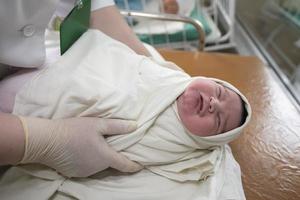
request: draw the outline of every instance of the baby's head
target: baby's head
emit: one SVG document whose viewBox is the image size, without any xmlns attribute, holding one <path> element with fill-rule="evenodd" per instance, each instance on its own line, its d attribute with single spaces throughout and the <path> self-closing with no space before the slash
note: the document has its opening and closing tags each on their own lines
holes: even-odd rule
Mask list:
<svg viewBox="0 0 300 200">
<path fill-rule="evenodd" d="M 195 79 L 190 83 L 182 94 L 178 97 L 177 102 L 178 113 L 181 120 L 186 129 L 193 134 L 200 136 L 210 136 L 220 134 L 231 130 L 241 126 L 244 122 L 247 114 L 245 108 L 244 103 L 239 94 L 225 86 L 207 78 L 202 78 L 200 77 Z"/>
</svg>

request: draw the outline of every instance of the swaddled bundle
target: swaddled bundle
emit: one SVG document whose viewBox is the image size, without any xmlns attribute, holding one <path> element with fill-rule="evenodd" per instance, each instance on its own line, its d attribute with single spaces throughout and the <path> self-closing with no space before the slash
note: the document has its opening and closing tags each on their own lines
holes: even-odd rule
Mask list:
<svg viewBox="0 0 300 200">
<path fill-rule="evenodd" d="M 207 137 L 201 137 L 190 134 L 185 128 L 178 117 L 175 101 L 193 79 L 184 72 L 171 70 L 160 65 L 173 65 L 168 62 L 157 63 L 150 59 L 136 54 L 125 45 L 112 39 L 97 30 L 89 30 L 52 66 L 44 70 L 30 82 L 17 94 L 14 109 L 14 114 L 36 117 L 51 118 L 60 118 L 80 116 L 95 116 L 103 118 L 117 118 L 137 121 L 138 125 L 137 130 L 129 134 L 116 136 L 107 139 L 108 143 L 131 159 L 143 164 L 149 170 L 161 176 L 181 182 L 202 180 L 215 173 L 218 169 L 223 160 L 224 149 L 223 145 L 235 138 L 248 121 L 251 112 L 246 98 L 242 95 L 231 85 L 222 81 L 214 80 L 237 92 L 243 100 L 248 113 L 248 117 L 243 125 L 231 131 L 218 135 Z M 37 176 L 47 179 L 48 177 L 39 173 Z"/>
</svg>

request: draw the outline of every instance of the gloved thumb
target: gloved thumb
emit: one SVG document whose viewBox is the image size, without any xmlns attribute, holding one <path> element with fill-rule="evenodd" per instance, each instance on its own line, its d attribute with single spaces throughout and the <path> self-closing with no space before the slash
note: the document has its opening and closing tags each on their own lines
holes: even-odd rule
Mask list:
<svg viewBox="0 0 300 200">
<path fill-rule="evenodd" d="M 135 131 L 137 127 L 137 123 L 135 121 L 116 119 L 105 119 L 102 118 L 98 119 L 97 123 L 95 123 L 97 127 L 96 128 L 98 133 L 100 133 L 103 135 L 109 135 L 124 134 L 129 133 Z"/>
</svg>

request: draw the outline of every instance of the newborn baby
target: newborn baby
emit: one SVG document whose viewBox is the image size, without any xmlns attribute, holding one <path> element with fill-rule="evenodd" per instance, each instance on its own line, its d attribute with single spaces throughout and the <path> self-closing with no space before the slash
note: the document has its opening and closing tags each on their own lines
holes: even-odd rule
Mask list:
<svg viewBox="0 0 300 200">
<path fill-rule="evenodd" d="M 8 181 L 7 187 L 9 192 L 16 188 L 22 188 L 21 193 L 15 193 L 23 198 L 35 196 L 36 187 L 45 186 L 46 194 L 53 194 L 58 191 L 78 199 L 77 193 L 85 195 L 78 198 L 92 199 L 96 196 L 115 197 L 117 192 L 120 198 L 131 199 L 133 194 L 138 194 L 137 200 L 142 196 L 153 200 L 153 194 L 163 191 L 162 195 L 168 199 L 174 196 L 174 188 L 180 188 L 180 193 L 211 200 L 226 183 L 225 179 L 232 183 L 232 177 L 227 175 L 229 154 L 224 145 L 238 136 L 249 121 L 251 114 L 251 109 L 247 100 L 235 87 L 224 81 L 202 77 L 192 77 L 181 71 L 172 70 L 165 67 L 175 67 L 173 63 L 156 61 L 150 58 L 138 55 L 125 45 L 96 30 L 89 30 L 55 63 L 37 72 L 11 77 L 19 79 L 19 87 L 15 84 L 9 85 L 9 78 L 0 83 L 0 102 L 3 106 L 1 95 L 9 94 L 7 98 L 8 102 L 13 102 L 10 108 L 14 114 L 18 115 L 56 119 L 60 118 L 93 116 L 103 118 L 113 118 L 133 120 L 137 122 L 138 126 L 136 130 L 129 134 L 113 136 L 106 139 L 109 145 L 129 158 L 145 166 L 143 170 L 136 174 L 119 176 L 115 174 L 111 177 L 104 178 L 108 171 L 82 179 L 67 179 L 51 169 L 44 166 L 24 165 L 10 168 L 0 181 Z M 157 189 L 146 188 L 145 183 L 154 183 Z"/>
<path fill-rule="evenodd" d="M 222 161 L 223 150 L 222 146 L 238 136 L 242 128 L 248 123 L 251 112 L 248 101 L 238 90 L 228 83 L 220 80 L 201 77 L 191 77 L 186 73 L 169 69 L 173 64 L 165 61 L 159 62 L 137 54 L 123 44 L 96 30 L 89 30 L 53 65 L 40 71 L 17 92 L 13 107 L 13 113 L 19 115 L 54 119 L 59 118 L 92 116 L 103 118 L 112 118 L 132 120 L 136 121 L 138 125 L 137 130 L 129 134 L 115 136 L 107 138 L 107 142 L 113 147 L 131 159 L 140 163 L 156 174 L 178 181 L 201 180 L 213 174 Z"/>
<path fill-rule="evenodd" d="M 203 136 L 209 136 L 226 132 L 235 128 L 242 124 L 242 119 L 244 111 L 244 106 L 241 99 L 238 94 L 231 90 L 213 81 L 208 79 L 198 78 L 189 84 L 185 91 L 181 94 L 177 100 L 177 106 L 179 115 L 182 122 L 187 129 L 192 133 L 196 135 Z"/>
</svg>

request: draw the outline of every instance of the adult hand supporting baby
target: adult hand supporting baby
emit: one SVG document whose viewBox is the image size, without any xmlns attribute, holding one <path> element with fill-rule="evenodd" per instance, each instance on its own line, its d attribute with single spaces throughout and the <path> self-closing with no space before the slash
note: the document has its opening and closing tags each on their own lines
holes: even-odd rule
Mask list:
<svg viewBox="0 0 300 200">
<path fill-rule="evenodd" d="M 25 133 L 25 151 L 21 163 L 38 163 L 46 165 L 56 170 L 62 174 L 69 177 L 85 177 L 105 169 L 111 167 L 123 172 L 134 172 L 139 171 L 142 167 L 138 164 L 128 159 L 123 155 L 117 152 L 108 145 L 104 139 L 104 135 L 108 135 L 123 134 L 131 132 L 136 129 L 136 125 L 134 122 L 114 119 L 106 119 L 82 117 L 56 120 L 50 120 L 38 118 L 30 118 L 20 117 Z"/>
</svg>

